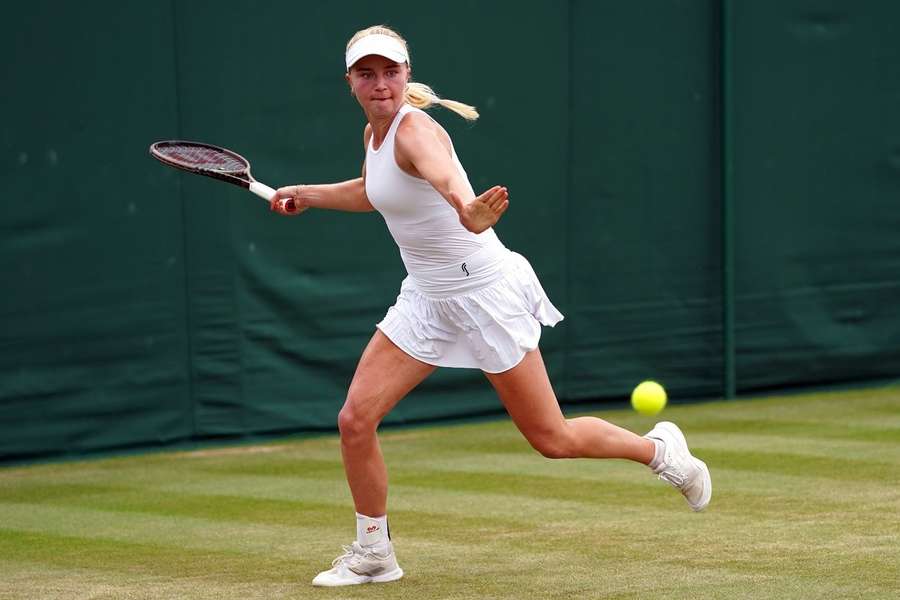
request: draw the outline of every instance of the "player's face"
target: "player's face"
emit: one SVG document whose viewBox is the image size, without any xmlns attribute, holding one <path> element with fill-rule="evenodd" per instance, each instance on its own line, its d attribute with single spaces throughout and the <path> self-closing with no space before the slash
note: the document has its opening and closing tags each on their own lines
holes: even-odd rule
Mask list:
<svg viewBox="0 0 900 600">
<path fill-rule="evenodd" d="M 403 104 L 405 87 L 409 77 L 409 69 L 406 63 L 396 63 L 387 58 L 376 55 L 369 55 L 361 59 L 353 65 L 347 79 L 353 93 L 364 110 L 371 117 L 389 117 L 395 114 Z"/>
</svg>

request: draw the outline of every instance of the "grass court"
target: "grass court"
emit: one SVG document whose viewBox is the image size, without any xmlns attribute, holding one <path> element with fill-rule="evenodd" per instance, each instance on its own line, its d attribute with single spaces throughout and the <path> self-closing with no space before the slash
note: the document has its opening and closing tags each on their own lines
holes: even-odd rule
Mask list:
<svg viewBox="0 0 900 600">
<path fill-rule="evenodd" d="M 312 588 L 308 583 L 355 535 L 352 505 L 344 479 L 337 436 L 0 469 L 0 599 L 107 598 L 275 599 L 280 598 L 502 599 L 587 598 L 782 599 L 898 598 L 900 584 L 900 387 L 670 406 L 661 417 L 680 423 L 694 452 L 712 469 L 714 496 L 706 512 L 693 514 L 679 494 L 639 465 L 622 461 L 550 461 L 533 452 L 509 420 L 384 431 L 382 442 L 391 478 L 389 515 L 398 558 L 407 575 L 400 582 L 335 589 Z M 594 413 L 641 434 L 655 421 L 624 409 Z"/>
</svg>

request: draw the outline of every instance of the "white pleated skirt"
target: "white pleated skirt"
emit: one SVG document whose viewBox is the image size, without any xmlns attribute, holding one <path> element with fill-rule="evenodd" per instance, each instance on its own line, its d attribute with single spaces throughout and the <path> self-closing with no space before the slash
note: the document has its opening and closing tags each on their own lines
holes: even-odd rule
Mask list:
<svg viewBox="0 0 900 600">
<path fill-rule="evenodd" d="M 391 341 L 409 355 L 425 363 L 441 367 L 476 368 L 489 373 L 498 373 L 511 369 L 523 359 L 526 353 L 538 347 L 542 325 L 553 326 L 564 318 L 548 298 L 529 262 L 521 254 L 509 252 L 495 278 L 484 286 L 461 293 L 446 296 L 423 292 L 412 277 L 405 277 L 395 304 L 389 308 L 385 317 L 377 326 Z"/>
</svg>

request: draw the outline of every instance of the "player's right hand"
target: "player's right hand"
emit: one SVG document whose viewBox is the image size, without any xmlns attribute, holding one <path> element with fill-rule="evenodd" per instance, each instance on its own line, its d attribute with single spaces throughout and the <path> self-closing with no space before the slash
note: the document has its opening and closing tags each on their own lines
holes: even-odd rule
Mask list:
<svg viewBox="0 0 900 600">
<path fill-rule="evenodd" d="M 309 207 L 301 205 L 300 186 L 298 185 L 279 188 L 270 200 L 270 210 L 286 216 L 295 216 L 305 211 Z"/>
</svg>

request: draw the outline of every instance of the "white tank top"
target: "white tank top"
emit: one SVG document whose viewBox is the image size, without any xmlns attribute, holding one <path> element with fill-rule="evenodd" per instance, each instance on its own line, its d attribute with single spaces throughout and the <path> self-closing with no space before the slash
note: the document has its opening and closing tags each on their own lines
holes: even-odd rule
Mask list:
<svg viewBox="0 0 900 600">
<path fill-rule="evenodd" d="M 406 114 L 413 112 L 426 113 L 404 103 L 395 117 L 384 140 L 378 149 L 374 148 L 374 137 L 370 139 L 366 154 L 366 194 L 371 204 L 382 216 L 397 245 L 408 274 L 424 293 L 443 296 L 478 288 L 488 284 L 499 277 L 502 264 L 509 254 L 491 228 L 477 235 L 465 229 L 460 222 L 456 210 L 426 180 L 412 176 L 400 169 L 395 160 L 395 139 L 397 128 Z M 451 146 L 452 160 L 468 186 L 472 190 L 466 173 Z"/>
</svg>

